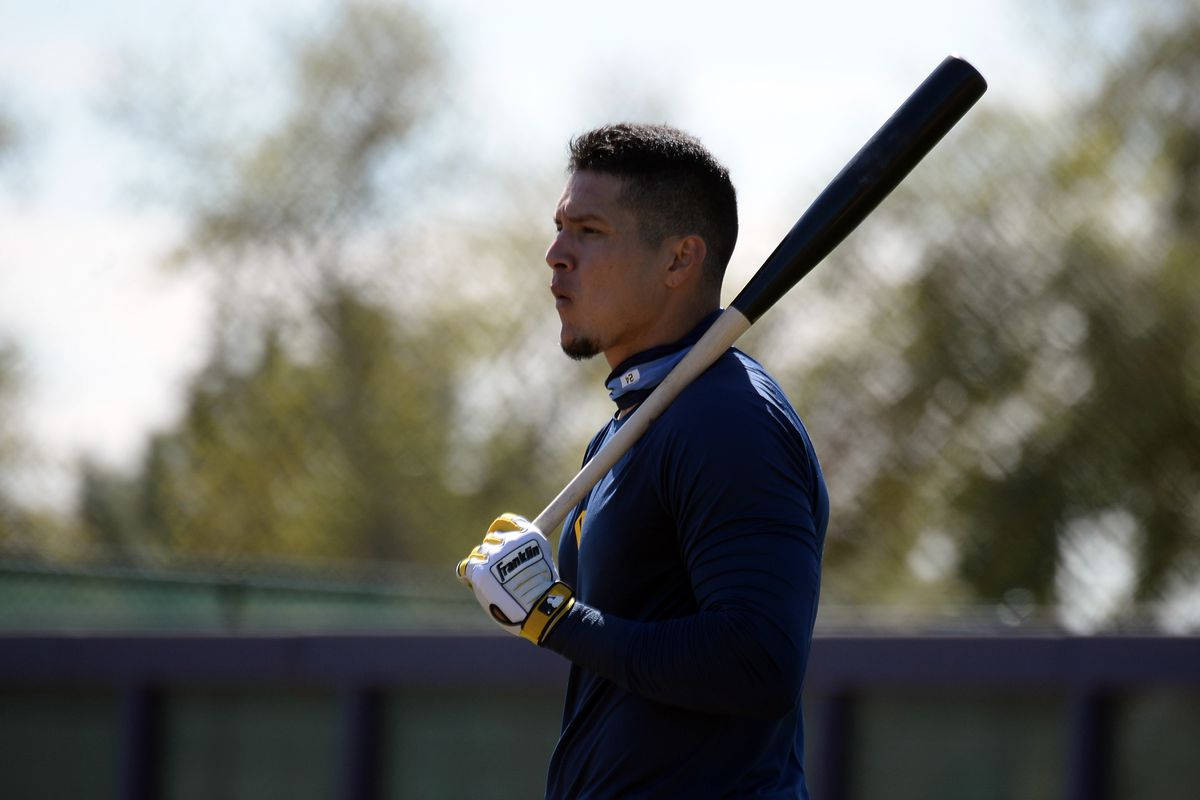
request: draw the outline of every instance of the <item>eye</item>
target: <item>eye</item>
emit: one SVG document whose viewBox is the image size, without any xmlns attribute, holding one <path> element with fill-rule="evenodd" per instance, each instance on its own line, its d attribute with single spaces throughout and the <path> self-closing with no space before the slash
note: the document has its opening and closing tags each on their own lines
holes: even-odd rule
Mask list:
<svg viewBox="0 0 1200 800">
<path fill-rule="evenodd" d="M 602 232 L 599 229 L 589 226 L 584 226 L 581 231 L 585 234 L 598 234 Z"/>
</svg>

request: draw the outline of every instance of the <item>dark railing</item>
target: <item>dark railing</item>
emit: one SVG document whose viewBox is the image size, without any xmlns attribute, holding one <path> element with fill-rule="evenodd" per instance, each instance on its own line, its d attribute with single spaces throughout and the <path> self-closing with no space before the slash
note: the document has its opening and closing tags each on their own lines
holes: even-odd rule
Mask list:
<svg viewBox="0 0 1200 800">
<path fill-rule="evenodd" d="M 339 796 L 352 800 L 377 797 L 384 757 L 380 742 L 381 691 L 391 687 L 424 688 L 493 687 L 498 693 L 562 685 L 568 665 L 556 656 L 509 637 L 438 635 L 122 636 L 85 634 L 0 636 L 0 688 L 104 686 L 120 691 L 120 798 L 144 800 L 158 795 L 161 692 L 172 687 L 211 684 L 308 687 L 336 691 L 340 710 Z M 1067 747 L 1062 784 L 1065 800 L 1105 800 L 1112 797 L 1108 772 L 1113 741 L 1109 699 L 1123 692 L 1161 686 L 1200 689 L 1200 639 L 1184 637 L 996 637 L 821 637 L 815 641 L 806 682 L 808 732 L 814 744 L 811 785 L 816 799 L 843 800 L 848 797 L 857 699 L 865 692 L 919 690 L 1052 694 L 1066 700 Z"/>
</svg>

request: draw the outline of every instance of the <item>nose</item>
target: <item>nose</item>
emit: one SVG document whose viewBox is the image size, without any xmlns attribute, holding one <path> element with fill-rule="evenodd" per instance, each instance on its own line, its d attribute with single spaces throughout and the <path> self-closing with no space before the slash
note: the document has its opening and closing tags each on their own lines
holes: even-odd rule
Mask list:
<svg viewBox="0 0 1200 800">
<path fill-rule="evenodd" d="M 546 262 L 551 269 L 556 270 L 566 270 L 570 269 L 572 263 L 568 252 L 563 242 L 563 237 L 561 233 L 554 238 L 545 255 Z"/>
</svg>

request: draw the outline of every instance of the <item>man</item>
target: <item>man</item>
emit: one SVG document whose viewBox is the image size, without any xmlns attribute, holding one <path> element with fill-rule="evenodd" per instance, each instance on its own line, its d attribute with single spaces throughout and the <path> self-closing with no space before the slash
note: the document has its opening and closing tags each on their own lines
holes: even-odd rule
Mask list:
<svg viewBox="0 0 1200 800">
<path fill-rule="evenodd" d="M 549 767 L 547 798 L 805 798 L 800 692 L 816 610 L 828 500 L 820 467 L 804 427 L 775 381 L 753 360 L 732 348 L 686 388 L 565 521 L 555 571 L 544 536 L 520 516 L 503 515 L 458 571 L 500 625 L 572 661 L 560 738 Z M 572 141 L 568 182 L 554 215 L 557 233 L 546 255 L 565 353 L 578 360 L 602 353 L 613 370 L 607 384 L 618 410 L 587 447 L 586 463 L 717 317 L 722 276 L 737 236 L 736 199 L 727 172 L 696 139 L 666 126 L 614 125 L 593 130 Z"/>
</svg>

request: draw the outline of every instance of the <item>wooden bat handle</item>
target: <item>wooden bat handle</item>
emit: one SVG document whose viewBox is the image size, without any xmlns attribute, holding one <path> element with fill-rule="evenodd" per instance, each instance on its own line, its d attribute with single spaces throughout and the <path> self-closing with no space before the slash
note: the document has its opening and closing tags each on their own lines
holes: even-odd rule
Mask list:
<svg viewBox="0 0 1200 800">
<path fill-rule="evenodd" d="M 547 536 L 560 526 L 571 509 L 575 507 L 630 448 L 683 389 L 721 356 L 751 325 L 750 319 L 733 307 L 725 310 L 685 356 L 633 413 L 622 424 L 619 430 L 587 463 L 539 515 L 532 521 Z"/>
</svg>

